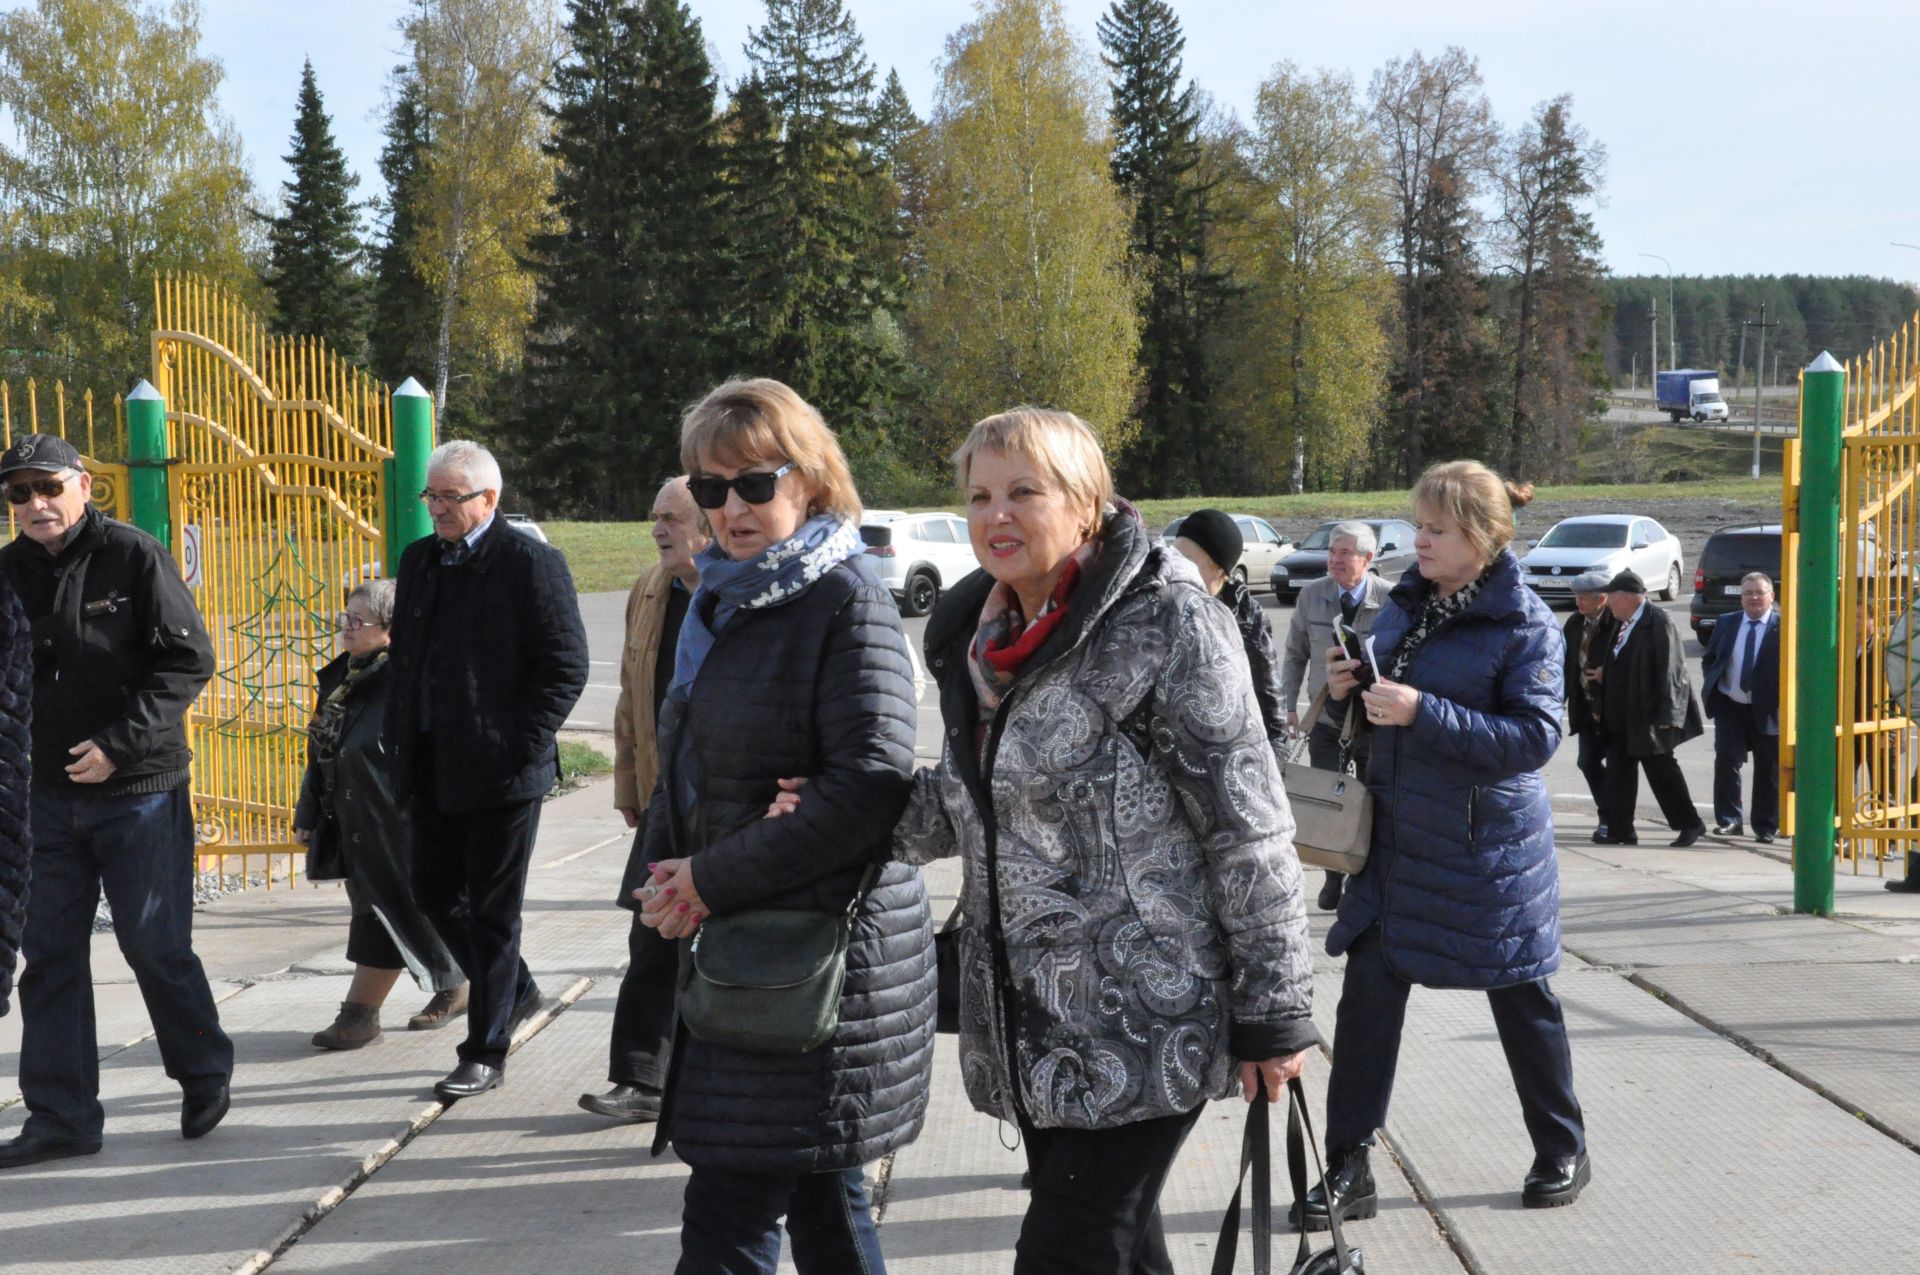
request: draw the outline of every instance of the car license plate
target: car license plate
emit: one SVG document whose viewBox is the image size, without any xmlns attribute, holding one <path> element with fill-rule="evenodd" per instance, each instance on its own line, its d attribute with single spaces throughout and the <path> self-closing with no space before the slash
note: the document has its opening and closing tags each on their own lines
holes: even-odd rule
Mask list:
<svg viewBox="0 0 1920 1275">
<path fill-rule="evenodd" d="M 1742 591 L 1742 586 L 1738 585 L 1727 585 L 1723 587 L 1723 594 L 1729 596 L 1739 596 Z"/>
</svg>

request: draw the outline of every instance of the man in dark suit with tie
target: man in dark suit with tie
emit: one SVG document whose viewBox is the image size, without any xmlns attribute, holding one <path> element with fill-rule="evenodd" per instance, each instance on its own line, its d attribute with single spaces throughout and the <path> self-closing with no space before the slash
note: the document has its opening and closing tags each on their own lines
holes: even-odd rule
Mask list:
<svg viewBox="0 0 1920 1275">
<path fill-rule="evenodd" d="M 1770 845 L 1778 830 L 1778 731 L 1779 623 L 1772 582 L 1767 575 L 1755 571 L 1742 578 L 1740 615 L 1720 619 L 1702 655 L 1706 715 L 1715 722 L 1714 830 L 1721 835 L 1738 835 L 1742 828 L 1741 769 L 1750 753 L 1754 762 L 1751 827 L 1757 841 Z"/>
<path fill-rule="evenodd" d="M 1670 616 L 1647 600 L 1645 584 L 1637 574 L 1626 569 L 1609 581 L 1607 606 L 1615 622 L 1611 648 L 1600 667 L 1599 702 L 1607 746 L 1605 768 L 1608 808 L 1602 815 L 1607 832 L 1596 831 L 1592 840 L 1601 844 L 1638 845 L 1633 827 L 1639 774 L 1643 769 L 1668 826 L 1680 834 L 1671 844 L 1681 848 L 1693 845 L 1707 830 L 1694 808 L 1684 775 L 1673 755 L 1675 748 L 1704 732 L 1703 714 L 1686 669 L 1682 639 Z"/>
</svg>

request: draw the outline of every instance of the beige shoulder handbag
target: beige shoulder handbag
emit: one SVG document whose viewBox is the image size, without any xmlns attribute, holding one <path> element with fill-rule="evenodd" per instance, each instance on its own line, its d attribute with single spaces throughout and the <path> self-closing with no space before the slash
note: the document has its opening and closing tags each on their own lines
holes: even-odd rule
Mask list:
<svg viewBox="0 0 1920 1275">
<path fill-rule="evenodd" d="M 1316 769 L 1299 761 L 1307 733 L 1318 720 L 1329 695 L 1325 687 L 1314 698 L 1282 765 L 1283 784 L 1296 822 L 1295 845 L 1301 863 L 1352 875 L 1361 871 L 1367 861 L 1372 830 L 1371 801 L 1363 777 Z M 1355 726 L 1354 705 L 1358 697 L 1350 697 L 1340 740 L 1343 756 L 1350 752 Z"/>
</svg>

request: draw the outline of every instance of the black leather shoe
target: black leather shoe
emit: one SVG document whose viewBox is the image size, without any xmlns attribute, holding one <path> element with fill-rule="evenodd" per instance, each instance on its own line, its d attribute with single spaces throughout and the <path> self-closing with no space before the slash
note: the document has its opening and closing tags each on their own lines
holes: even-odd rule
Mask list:
<svg viewBox="0 0 1920 1275">
<path fill-rule="evenodd" d="M 1340 873 L 1328 871 L 1318 893 L 1316 904 L 1321 911 L 1332 911 L 1338 908 L 1343 892 L 1345 876 Z"/>
<path fill-rule="evenodd" d="M 515 1034 L 522 1025 L 534 1017 L 546 1006 L 547 1002 L 536 985 L 529 988 L 527 993 L 516 1003 L 508 1021 L 507 1032 L 509 1037 Z"/>
<path fill-rule="evenodd" d="M 659 1119 L 662 1102 L 662 1095 L 635 1085 L 618 1084 L 605 1094 L 581 1094 L 578 1105 L 586 1111 L 612 1119 L 634 1122 L 650 1122 Z"/>
<path fill-rule="evenodd" d="M 0 1169 L 22 1167 L 54 1160 L 98 1154 L 102 1145 L 99 1140 L 83 1141 L 72 1141 L 47 1138 L 24 1132 L 0 1145 Z"/>
<path fill-rule="evenodd" d="M 1680 848 L 1689 847 L 1696 843 L 1705 832 L 1704 824 L 1695 826 L 1684 831 L 1670 843 L 1673 847 Z"/>
<path fill-rule="evenodd" d="M 1891 880 L 1884 883 L 1884 889 L 1893 892 L 1903 892 L 1920 893 L 1920 876 L 1910 875 L 1902 879 L 1895 881 Z"/>
<path fill-rule="evenodd" d="M 1593 835 L 1595 841 L 1600 842 L 1611 835 L 1608 827 L 1604 822 L 1597 826 Z"/>
<path fill-rule="evenodd" d="M 1754 839 L 1758 844 L 1769 845 L 1774 844 L 1778 835 L 1774 832 L 1759 832 L 1754 835 Z"/>
<path fill-rule="evenodd" d="M 1595 832 L 1591 839 L 1595 844 L 1612 845 L 1638 845 L 1637 835 L 1629 834 L 1622 836 L 1615 836 L 1603 827 Z"/>
<path fill-rule="evenodd" d="M 181 1114 L 181 1130 L 183 1138 L 191 1140 L 206 1136 L 218 1126 L 230 1109 L 230 1090 L 228 1084 L 223 1083 L 215 1090 L 200 1094 L 187 1094 L 183 1099 Z"/>
<path fill-rule="evenodd" d="M 1376 1217 L 1378 1207 L 1377 1189 L 1368 1163 L 1368 1147 L 1363 1146 L 1329 1156 L 1325 1185 L 1317 1183 L 1308 1191 L 1305 1206 L 1305 1231 L 1328 1230 L 1327 1188 L 1338 1203 L 1342 1223 Z M 1289 1224 L 1296 1231 L 1301 1229 L 1300 1208 L 1290 1205 Z"/>
<path fill-rule="evenodd" d="M 1590 1179 L 1590 1161 L 1587 1153 L 1583 1151 L 1576 1156 L 1538 1156 L 1523 1183 L 1522 1204 L 1529 1208 L 1547 1208 L 1565 1206 L 1574 1202 Z"/>
<path fill-rule="evenodd" d="M 477 1062 L 463 1061 L 446 1077 L 434 1085 L 435 1094 L 447 1102 L 480 1095 L 504 1083 L 504 1069 Z"/>
<path fill-rule="evenodd" d="M 1736 836 L 1741 835 L 1743 827 L 1741 821 L 1717 821 L 1714 826 L 1715 835 L 1728 836 Z"/>
</svg>

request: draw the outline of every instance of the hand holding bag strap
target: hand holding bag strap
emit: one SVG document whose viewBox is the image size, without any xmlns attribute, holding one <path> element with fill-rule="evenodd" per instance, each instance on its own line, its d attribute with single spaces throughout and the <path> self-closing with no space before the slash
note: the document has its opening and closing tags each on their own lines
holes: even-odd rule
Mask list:
<svg viewBox="0 0 1920 1275">
<path fill-rule="evenodd" d="M 1302 1081 L 1296 1077 L 1289 1080 L 1289 1111 L 1287 1135 L 1288 1164 L 1296 1208 L 1304 1223 L 1307 1196 L 1306 1173 L 1307 1148 L 1311 1148 L 1314 1164 L 1324 1195 L 1329 1200 L 1328 1219 L 1336 1257 L 1336 1272 L 1346 1272 L 1351 1269 L 1349 1251 L 1342 1234 L 1339 1210 L 1334 1204 L 1307 1109 L 1307 1101 Z M 1311 1249 L 1305 1225 L 1301 1229 L 1298 1263 L 1305 1263 L 1311 1256 Z"/>
<path fill-rule="evenodd" d="M 1250 1166 L 1252 1170 L 1254 1243 L 1252 1256 L 1255 1275 L 1271 1275 L 1271 1222 L 1270 1147 L 1267 1112 L 1269 1101 L 1263 1085 L 1259 1095 L 1250 1105 L 1244 1132 L 1240 1166 L 1235 1192 L 1226 1211 L 1217 1243 L 1211 1275 L 1233 1275 L 1236 1258 L 1243 1193 Z"/>
</svg>

